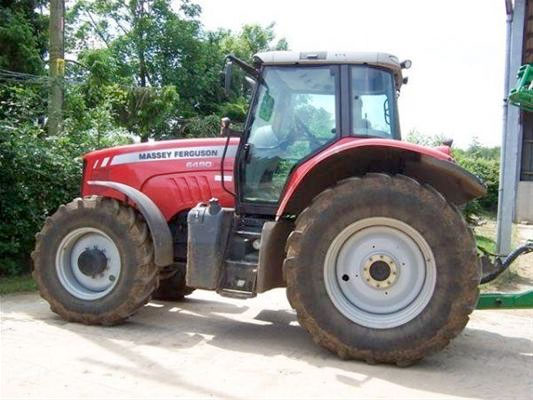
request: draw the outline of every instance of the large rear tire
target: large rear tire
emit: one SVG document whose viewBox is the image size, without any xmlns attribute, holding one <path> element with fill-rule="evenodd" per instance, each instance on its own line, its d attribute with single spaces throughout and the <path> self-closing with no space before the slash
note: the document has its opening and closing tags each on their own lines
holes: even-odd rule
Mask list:
<svg viewBox="0 0 533 400">
<path fill-rule="evenodd" d="M 47 219 L 43 228 L 36 236 L 36 246 L 32 255 L 34 266 L 33 276 L 38 285 L 41 296 L 49 302 L 52 310 L 68 321 L 89 324 L 113 325 L 122 322 L 148 301 L 158 284 L 159 268 L 154 264 L 152 240 L 148 229 L 141 216 L 132 208 L 113 199 L 91 196 L 83 199 L 79 198 L 66 205 L 62 205 L 57 212 Z"/>
<path fill-rule="evenodd" d="M 345 359 L 360 359 L 372 363 L 395 363 L 399 365 L 408 365 L 446 346 L 450 340 L 461 332 L 477 303 L 479 292 L 480 268 L 473 236 L 459 211 L 434 189 L 404 176 L 390 176 L 383 174 L 369 174 L 363 178 L 350 178 L 323 192 L 300 214 L 287 243 L 287 257 L 284 263 L 289 301 L 296 310 L 300 324 L 308 331 L 316 342 Z"/>
</svg>

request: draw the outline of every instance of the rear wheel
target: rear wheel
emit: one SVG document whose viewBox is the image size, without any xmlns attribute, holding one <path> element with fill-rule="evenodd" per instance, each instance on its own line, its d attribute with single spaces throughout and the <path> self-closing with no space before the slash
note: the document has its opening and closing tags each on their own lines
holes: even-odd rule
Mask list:
<svg viewBox="0 0 533 400">
<path fill-rule="evenodd" d="M 407 177 L 370 174 L 363 178 L 351 178 L 320 194 L 297 219 L 294 232 L 289 237 L 285 266 L 289 300 L 297 312 L 301 325 L 309 331 L 316 342 L 344 358 L 363 359 L 370 363 L 383 362 L 407 365 L 443 347 L 464 328 L 477 302 L 480 272 L 474 239 L 461 214 L 436 191 Z"/>
<path fill-rule="evenodd" d="M 66 205 L 61 206 L 56 213 L 47 219 L 43 228 L 36 236 L 36 246 L 32 256 L 34 264 L 33 276 L 37 283 L 41 294 L 50 304 L 52 310 L 68 321 L 110 325 L 122 322 L 148 301 L 151 294 L 157 286 L 159 269 L 153 262 L 153 246 L 147 226 L 134 209 L 115 200 L 96 196 L 78 199 Z"/>
</svg>

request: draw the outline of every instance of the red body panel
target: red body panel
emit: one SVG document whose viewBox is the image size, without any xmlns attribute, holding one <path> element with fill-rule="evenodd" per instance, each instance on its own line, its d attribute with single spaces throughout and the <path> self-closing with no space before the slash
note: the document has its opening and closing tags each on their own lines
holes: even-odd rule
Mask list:
<svg viewBox="0 0 533 400">
<path fill-rule="evenodd" d="M 112 189 L 89 185 L 88 181 L 94 180 L 119 182 L 140 190 L 153 200 L 168 221 L 177 214 L 213 197 L 217 197 L 224 207 L 234 207 L 234 197 L 224 190 L 221 183 L 220 163 L 226 139 L 221 137 L 209 139 L 184 139 L 123 146 L 91 152 L 83 157 L 86 163 L 82 188 L 82 195 L 101 195 L 125 201 L 124 195 Z M 282 215 L 289 199 L 306 174 L 318 164 L 328 157 L 351 148 L 372 146 L 400 148 L 427 155 L 442 160 L 451 160 L 447 147 L 433 149 L 395 140 L 379 139 L 365 139 L 346 137 L 300 165 L 291 175 L 281 199 L 277 215 Z M 224 165 L 224 180 L 227 189 L 234 191 L 233 178 L 234 161 L 239 141 L 237 138 L 231 138 Z"/>
<path fill-rule="evenodd" d="M 82 187 L 82 196 L 95 194 L 125 200 L 124 195 L 112 189 L 90 185 L 86 182 L 93 180 L 112 181 L 126 184 L 148 195 L 160 209 L 167 220 L 182 211 L 192 208 L 199 202 L 208 200 L 212 197 L 218 198 L 223 206 L 231 208 L 234 204 L 234 198 L 222 188 L 221 179 L 220 164 L 226 139 L 222 138 L 207 139 L 184 139 L 123 146 L 91 152 L 83 157 L 86 162 Z M 233 192 L 233 165 L 239 139 L 231 139 L 224 165 L 225 187 Z"/>
<path fill-rule="evenodd" d="M 333 145 L 297 167 L 292 173 L 285 187 L 276 215 L 281 216 L 285 211 L 287 204 L 295 190 L 303 179 L 314 167 L 327 158 L 338 153 L 354 148 L 371 147 L 381 147 L 398 148 L 426 155 L 441 160 L 451 161 L 450 148 L 447 146 L 440 146 L 436 148 L 431 148 L 397 140 L 383 139 L 364 139 L 351 137 L 347 137 L 340 140 Z"/>
</svg>

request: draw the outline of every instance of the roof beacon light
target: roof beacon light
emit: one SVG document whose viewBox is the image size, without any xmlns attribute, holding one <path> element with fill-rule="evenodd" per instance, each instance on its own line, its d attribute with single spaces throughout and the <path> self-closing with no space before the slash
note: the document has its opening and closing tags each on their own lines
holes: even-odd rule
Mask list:
<svg viewBox="0 0 533 400">
<path fill-rule="evenodd" d="M 400 65 L 402 69 L 407 69 L 411 68 L 412 64 L 412 61 L 408 59 L 401 62 Z"/>
</svg>

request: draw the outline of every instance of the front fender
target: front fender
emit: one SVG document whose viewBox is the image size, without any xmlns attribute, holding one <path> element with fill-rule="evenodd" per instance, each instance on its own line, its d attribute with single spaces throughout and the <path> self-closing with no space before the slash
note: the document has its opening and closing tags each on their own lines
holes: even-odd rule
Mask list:
<svg viewBox="0 0 533 400">
<path fill-rule="evenodd" d="M 452 158 L 447 154 L 441 151 L 401 141 L 382 139 L 367 139 L 345 138 L 300 165 L 292 172 L 291 176 L 284 189 L 277 212 L 278 217 L 285 214 L 297 214 L 303 210 L 317 194 L 341 180 L 353 176 L 360 176 L 370 172 L 376 172 L 406 175 L 423 183 L 429 184 L 445 196 L 447 200 L 457 205 L 463 204 L 486 193 L 486 188 L 478 178 L 453 162 Z"/>
<path fill-rule="evenodd" d="M 108 187 L 121 193 L 134 202 L 146 221 L 148 225 L 152 238 L 154 247 L 154 258 L 155 264 L 162 267 L 172 264 L 174 260 L 173 245 L 172 236 L 168 225 L 163 215 L 157 206 L 148 196 L 136 189 L 130 186 L 121 183 L 108 181 L 87 181 L 88 185 Z"/>
</svg>

